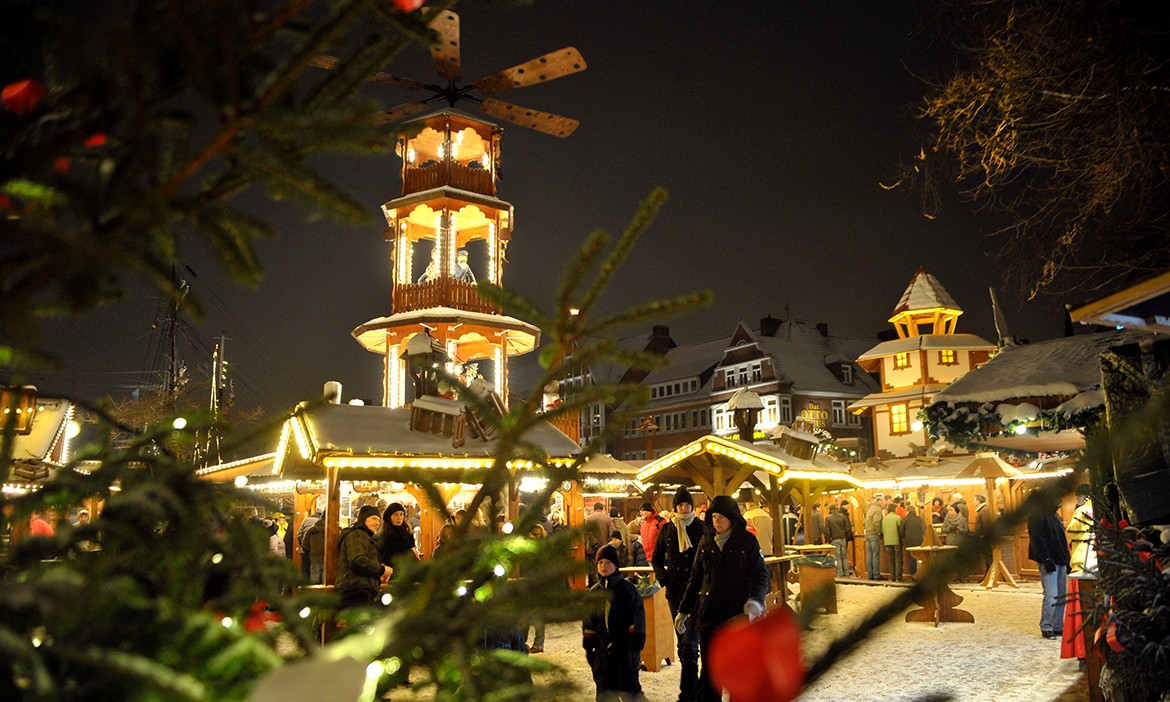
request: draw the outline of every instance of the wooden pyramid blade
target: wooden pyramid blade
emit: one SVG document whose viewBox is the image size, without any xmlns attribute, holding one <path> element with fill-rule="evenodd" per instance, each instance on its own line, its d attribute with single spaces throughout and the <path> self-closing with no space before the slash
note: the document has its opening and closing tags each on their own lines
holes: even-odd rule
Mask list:
<svg viewBox="0 0 1170 702">
<path fill-rule="evenodd" d="M 558 137 L 567 137 L 580 125 L 578 120 L 549 113 L 534 110 L 498 100 L 489 98 L 484 100 L 480 107 L 488 114 L 512 123 Z"/>
<path fill-rule="evenodd" d="M 431 51 L 436 70 L 439 76 L 450 81 L 458 81 L 461 77 L 460 50 L 460 35 L 459 18 L 457 14 L 448 10 L 441 12 L 432 19 L 429 26 L 437 34 L 437 42 L 431 45 Z"/>
<path fill-rule="evenodd" d="M 585 70 L 586 64 L 578 50 L 573 47 L 566 47 L 493 74 L 482 77 L 474 81 L 474 85 L 485 95 L 489 95 L 544 82 Z"/>
<path fill-rule="evenodd" d="M 429 105 L 429 101 L 417 101 L 399 105 L 389 110 L 385 114 L 385 119 L 389 122 L 395 122 L 403 119 L 407 117 L 421 112 L 427 109 Z"/>
<path fill-rule="evenodd" d="M 391 86 L 414 90 L 428 90 L 427 86 L 419 82 L 380 71 L 370 75 L 366 80 Z M 329 55 L 319 55 L 309 60 L 311 66 L 327 70 L 335 70 L 340 63 L 339 58 Z"/>
<path fill-rule="evenodd" d="M 394 87 L 398 87 L 413 90 L 428 90 L 427 86 L 417 81 L 380 71 L 370 74 L 370 76 L 367 80 Z"/>
</svg>

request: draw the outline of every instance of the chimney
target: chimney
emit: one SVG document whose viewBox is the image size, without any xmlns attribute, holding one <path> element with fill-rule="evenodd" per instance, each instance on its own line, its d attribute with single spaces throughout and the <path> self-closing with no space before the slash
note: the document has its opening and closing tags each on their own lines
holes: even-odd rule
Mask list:
<svg viewBox="0 0 1170 702">
<path fill-rule="evenodd" d="M 669 327 L 665 325 L 653 325 L 651 334 L 644 351 L 660 355 L 664 355 L 670 350 L 678 346 L 671 337 Z"/>
<path fill-rule="evenodd" d="M 775 319 L 769 314 L 768 316 L 760 320 L 760 332 L 761 336 L 770 337 L 774 337 L 779 328 L 782 323 L 782 320 Z"/>
<path fill-rule="evenodd" d="M 337 381 L 327 381 L 324 385 L 324 394 L 327 400 L 328 401 L 333 404 L 341 404 L 342 388 L 342 384 Z"/>
<path fill-rule="evenodd" d="M 829 334 L 828 331 L 828 327 L 827 323 L 817 323 L 816 326 L 817 331 L 821 334 L 822 337 L 828 338 Z"/>
</svg>

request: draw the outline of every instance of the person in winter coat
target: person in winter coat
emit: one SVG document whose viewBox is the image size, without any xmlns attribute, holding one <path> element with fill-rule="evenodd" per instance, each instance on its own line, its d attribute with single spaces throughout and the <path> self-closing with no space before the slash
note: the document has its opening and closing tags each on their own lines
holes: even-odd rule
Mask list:
<svg viewBox="0 0 1170 702">
<path fill-rule="evenodd" d="M 746 614 L 751 620 L 764 614 L 769 578 L 758 542 L 746 529 L 746 524 L 734 500 L 728 496 L 717 496 L 708 507 L 708 519 L 712 525 L 712 533 L 705 534 L 697 549 L 691 575 L 675 621 L 676 631 L 683 635 L 692 624 L 698 629 L 702 666 L 695 697 L 698 702 L 719 702 L 722 694 L 713 688 L 709 675 L 710 643 L 717 629 L 737 615 Z"/>
<path fill-rule="evenodd" d="M 380 562 L 374 535 L 381 523 L 377 508 L 368 504 L 359 510 L 355 523 L 341 532 L 338 541 L 338 566 L 334 589 L 342 597 L 341 608 L 374 604 L 381 584 L 388 580 L 394 569 Z"/>
<path fill-rule="evenodd" d="M 631 556 L 634 566 L 649 566 L 650 564 L 646 556 L 645 551 L 641 543 L 641 539 L 640 534 L 632 538 L 631 543 Z"/>
<path fill-rule="evenodd" d="M 882 533 L 883 543 L 886 549 L 890 570 L 891 581 L 900 583 L 902 576 L 902 554 L 899 533 L 899 526 L 902 520 L 897 511 L 899 505 L 892 501 L 886 506 L 886 513 L 882 520 Z"/>
<path fill-rule="evenodd" d="M 389 505 L 383 514 L 383 529 L 377 540 L 379 558 L 382 563 L 393 568 L 400 567 L 403 558 L 410 560 L 420 560 L 420 555 L 417 550 L 414 535 L 406 520 L 406 511 L 403 505 L 396 502 Z"/>
<path fill-rule="evenodd" d="M 658 514 L 651 503 L 646 502 L 641 505 L 640 511 L 642 518 L 640 532 L 642 543 L 648 559 L 652 561 L 660 529 L 666 520 Z"/>
<path fill-rule="evenodd" d="M 307 536 L 308 530 L 322 518 L 322 513 L 319 509 L 318 511 L 304 518 L 296 532 L 296 542 L 301 558 L 301 564 L 302 574 L 307 581 L 312 582 L 312 573 L 311 569 L 312 559 L 308 546 Z"/>
<path fill-rule="evenodd" d="M 1063 633 L 1064 611 L 1067 588 L 1067 575 L 1070 562 L 1070 553 L 1065 537 L 1064 526 L 1057 512 L 1059 504 L 1053 504 L 1047 508 L 1041 507 L 1028 518 L 1029 550 L 1028 557 L 1039 565 L 1043 597 L 1040 621 L 1041 634 L 1048 639 L 1060 638 Z"/>
<path fill-rule="evenodd" d="M 811 525 L 810 529 L 811 533 L 806 535 L 806 544 L 821 544 L 825 543 L 825 516 L 822 514 L 820 502 L 812 504 Z"/>
<path fill-rule="evenodd" d="M 634 565 L 632 561 L 632 554 L 623 541 L 620 530 L 615 529 L 611 532 L 608 544 L 616 550 L 618 555 L 618 559 L 617 563 L 619 567 L 630 567 Z"/>
<path fill-rule="evenodd" d="M 607 544 L 599 549 L 596 559 L 599 578 L 590 590 L 604 593 L 607 600 L 605 608 L 583 620 L 583 647 L 593 673 L 597 699 L 630 701 L 643 699 L 639 676 L 641 652 L 646 640 L 645 613 L 642 598 L 633 584 L 623 576 L 617 563 L 618 556 L 613 546 Z"/>
<path fill-rule="evenodd" d="M 322 584 L 324 575 L 325 533 L 325 519 L 319 518 L 304 532 L 304 543 L 308 553 L 307 558 L 310 564 L 309 582 L 313 584 Z"/>
<path fill-rule="evenodd" d="M 631 537 L 627 525 L 619 516 L 619 510 L 615 507 L 610 507 L 609 512 L 611 520 L 611 530 L 620 531 L 623 543 L 627 549 L 631 548 Z"/>
<path fill-rule="evenodd" d="M 922 518 L 918 515 L 915 506 L 906 506 L 907 515 L 902 520 L 898 527 L 903 553 L 907 548 L 921 546 L 924 540 L 926 526 Z M 918 562 L 912 555 L 906 559 L 907 573 L 912 577 L 916 575 Z"/>
<path fill-rule="evenodd" d="M 845 577 L 849 575 L 849 567 L 847 557 L 847 545 L 850 532 L 850 526 L 847 515 L 836 506 L 832 506 L 826 519 L 826 529 L 831 543 L 835 548 L 836 568 L 836 576 Z"/>
<path fill-rule="evenodd" d="M 950 500 L 950 504 L 956 506 L 963 519 L 968 524 L 966 532 L 970 531 L 969 509 L 966 501 L 961 494 L 956 492 L 951 495 Z"/>
<path fill-rule="evenodd" d="M 866 573 L 869 580 L 882 580 L 880 569 L 880 559 L 882 540 L 883 496 L 876 494 L 867 510 L 864 518 L 866 553 Z"/>
<path fill-rule="evenodd" d="M 987 505 L 987 497 L 981 494 L 976 494 L 975 499 L 976 508 L 975 515 L 975 533 L 983 533 L 991 525 L 990 512 Z M 992 561 L 992 552 L 989 548 L 984 551 L 985 570 L 990 568 Z"/>
<path fill-rule="evenodd" d="M 968 521 L 962 515 L 960 506 L 953 501 L 947 508 L 946 514 L 940 532 L 944 538 L 946 545 L 960 546 L 969 532 Z M 963 565 L 959 569 L 957 576 L 959 582 L 966 582 L 968 578 L 967 566 Z"/>
<path fill-rule="evenodd" d="M 673 499 L 674 516 L 661 528 L 652 561 L 657 583 L 665 589 L 666 597 L 672 618 L 678 617 L 680 604 L 688 585 L 697 548 L 704 535 L 703 522 L 697 518 L 694 508 L 692 494 L 684 487 L 680 487 L 676 492 Z M 681 668 L 679 700 L 690 700 L 694 694 L 699 675 L 699 643 L 697 627 L 691 627 L 677 636 L 677 655 Z"/>
</svg>

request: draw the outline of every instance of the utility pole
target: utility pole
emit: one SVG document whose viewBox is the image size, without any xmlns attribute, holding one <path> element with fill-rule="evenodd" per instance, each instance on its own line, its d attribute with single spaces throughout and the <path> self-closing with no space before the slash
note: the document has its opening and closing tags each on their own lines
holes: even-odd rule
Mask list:
<svg viewBox="0 0 1170 702">
<path fill-rule="evenodd" d="M 219 426 L 223 416 L 223 412 L 234 403 L 234 390 L 229 372 L 229 363 L 226 358 L 226 337 L 221 334 L 213 350 L 211 374 L 209 411 L 211 422 L 206 439 L 195 461 L 204 466 L 221 463 L 220 440 Z"/>
</svg>

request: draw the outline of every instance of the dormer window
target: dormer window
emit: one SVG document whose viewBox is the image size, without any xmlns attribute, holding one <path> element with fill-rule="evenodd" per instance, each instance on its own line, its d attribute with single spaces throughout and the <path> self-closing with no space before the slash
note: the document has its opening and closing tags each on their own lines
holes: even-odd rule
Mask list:
<svg viewBox="0 0 1170 702">
<path fill-rule="evenodd" d="M 938 360 L 941 365 L 956 365 L 957 363 L 955 350 L 951 349 L 944 349 L 938 351 Z"/>
<path fill-rule="evenodd" d="M 844 384 L 853 384 L 853 368 L 851 364 L 846 363 L 842 363 L 840 367 L 840 372 L 843 385 Z"/>
<path fill-rule="evenodd" d="M 895 370 L 899 370 L 909 368 L 910 364 L 908 351 L 894 354 L 893 366 Z"/>
</svg>

